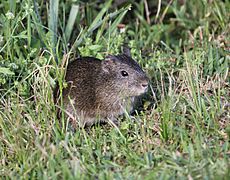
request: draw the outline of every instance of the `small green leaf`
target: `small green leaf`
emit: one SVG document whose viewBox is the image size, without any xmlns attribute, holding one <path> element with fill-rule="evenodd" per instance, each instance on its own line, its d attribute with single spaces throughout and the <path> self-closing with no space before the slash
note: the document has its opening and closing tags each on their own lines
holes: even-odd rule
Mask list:
<svg viewBox="0 0 230 180">
<path fill-rule="evenodd" d="M 91 45 L 87 47 L 90 48 L 88 49 L 95 51 L 96 51 L 102 48 L 102 45 Z"/>
<path fill-rule="evenodd" d="M 10 71 L 9 68 L 1 67 L 0 68 L 0 73 L 8 75 L 14 75 L 14 72 Z"/>
</svg>

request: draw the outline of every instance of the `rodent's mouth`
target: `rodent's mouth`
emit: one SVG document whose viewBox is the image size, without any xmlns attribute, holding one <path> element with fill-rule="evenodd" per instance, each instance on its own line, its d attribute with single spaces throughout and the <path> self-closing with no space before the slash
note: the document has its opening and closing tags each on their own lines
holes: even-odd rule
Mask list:
<svg viewBox="0 0 230 180">
<path fill-rule="evenodd" d="M 142 92 L 141 94 L 143 94 L 147 92 L 148 91 L 148 87 L 146 87 Z"/>
<path fill-rule="evenodd" d="M 141 95 L 147 92 L 148 90 L 148 86 L 145 87 L 141 86 L 142 87 L 138 88 L 139 89 L 135 91 L 136 95 L 137 96 Z"/>
<path fill-rule="evenodd" d="M 148 90 L 148 87 L 146 87 L 144 91 L 145 94 Z"/>
</svg>

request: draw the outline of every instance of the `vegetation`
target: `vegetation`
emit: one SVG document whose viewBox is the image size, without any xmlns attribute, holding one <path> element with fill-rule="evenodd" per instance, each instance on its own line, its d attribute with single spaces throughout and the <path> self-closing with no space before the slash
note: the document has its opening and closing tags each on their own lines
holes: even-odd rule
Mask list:
<svg viewBox="0 0 230 180">
<path fill-rule="evenodd" d="M 113 1 L 81 1 L 77 0 L 67 1 L 1 0 L 0 5 L 0 177 L 6 179 L 128 179 L 230 179 L 230 173 L 230 89 L 229 85 L 230 41 L 230 1 L 192 0 L 131 1 L 124 2 L 117 0 Z M 95 56 L 101 59 L 108 53 L 115 54 L 121 52 L 121 47 L 125 42 L 132 48 L 132 55 L 138 61 L 148 74 L 151 80 L 151 85 L 148 93 L 143 99 L 143 105 L 133 116 L 127 115 L 121 119 L 121 126 L 117 127 L 111 124 L 103 125 L 97 124 L 91 128 L 72 130 L 68 129 L 68 122 L 64 116 L 59 121 L 56 116 L 56 108 L 53 99 L 53 88 L 58 84 L 61 90 L 66 86 L 64 79 L 66 63 L 77 56 Z"/>
</svg>

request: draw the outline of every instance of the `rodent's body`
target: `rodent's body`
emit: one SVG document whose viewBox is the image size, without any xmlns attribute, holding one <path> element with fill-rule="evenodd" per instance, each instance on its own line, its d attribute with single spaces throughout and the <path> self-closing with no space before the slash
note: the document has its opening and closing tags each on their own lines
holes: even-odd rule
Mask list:
<svg viewBox="0 0 230 180">
<path fill-rule="evenodd" d="M 108 119 L 115 121 L 119 115 L 122 115 L 126 109 L 131 110 L 135 96 L 138 96 L 146 91 L 148 84 L 148 79 L 143 71 L 137 63 L 132 58 L 125 55 L 120 55 L 118 56 L 110 56 L 105 60 L 101 60 L 91 57 L 86 57 L 77 59 L 71 62 L 68 66 L 66 74 L 66 81 L 69 85 L 63 91 L 64 108 L 74 121 L 78 121 L 82 125 L 90 125 L 94 123 L 98 120 L 103 121 L 108 121 Z"/>
</svg>

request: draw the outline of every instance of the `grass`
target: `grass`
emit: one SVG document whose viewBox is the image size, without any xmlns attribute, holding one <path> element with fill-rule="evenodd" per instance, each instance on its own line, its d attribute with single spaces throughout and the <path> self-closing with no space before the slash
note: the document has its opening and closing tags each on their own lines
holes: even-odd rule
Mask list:
<svg viewBox="0 0 230 180">
<path fill-rule="evenodd" d="M 127 3 L 119 5 L 117 12 L 113 2 L 97 3 L 90 1 L 86 3 L 79 1 L 75 2 L 49 1 L 56 8 L 52 9 L 41 1 L 24 0 L 20 3 L 15 0 L 0 2 L 0 144 L 0 179 L 230 179 L 230 147 L 229 143 L 230 133 L 229 95 L 230 91 L 229 82 L 229 25 L 230 3 L 226 1 L 171 1 L 162 1 L 161 7 L 150 0 L 147 4 L 150 14 L 146 17 L 146 2 L 138 2 L 130 1 L 132 8 Z M 61 89 L 65 87 L 64 76 L 67 62 L 80 54 L 84 56 L 95 56 L 102 59 L 108 53 L 120 53 L 122 43 L 128 43 L 132 49 L 131 53 L 148 74 L 151 80 L 149 91 L 143 98 L 143 105 L 133 116 L 128 115 L 121 119 L 120 127 L 116 128 L 111 124 L 101 125 L 97 124 L 91 128 L 70 130 L 64 116 L 59 121 L 56 116 L 56 109 L 53 99 L 53 89 L 57 83 Z M 116 26 L 121 22 L 125 24 L 125 32 L 121 32 Z"/>
</svg>

